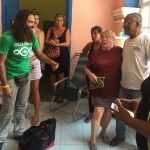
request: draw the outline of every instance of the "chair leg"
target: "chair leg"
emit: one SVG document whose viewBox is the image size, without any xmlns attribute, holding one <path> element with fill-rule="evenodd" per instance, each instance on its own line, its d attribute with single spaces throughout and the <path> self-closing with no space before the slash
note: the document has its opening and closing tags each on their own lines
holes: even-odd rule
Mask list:
<svg viewBox="0 0 150 150">
<path fill-rule="evenodd" d="M 49 107 L 50 110 L 54 110 L 56 108 L 53 108 L 53 103 L 56 98 L 56 96 L 53 96 L 51 101 Z"/>
<path fill-rule="evenodd" d="M 76 113 L 79 103 L 79 101 L 78 101 L 75 107 L 73 114 L 73 120 L 75 120 L 75 117 Z"/>
<path fill-rule="evenodd" d="M 85 116 L 86 116 L 86 113 L 77 118 L 76 117 L 75 118 L 76 114 L 80 101 L 78 100 L 75 108 L 73 114 L 73 121 L 75 121 L 79 120 Z"/>
</svg>

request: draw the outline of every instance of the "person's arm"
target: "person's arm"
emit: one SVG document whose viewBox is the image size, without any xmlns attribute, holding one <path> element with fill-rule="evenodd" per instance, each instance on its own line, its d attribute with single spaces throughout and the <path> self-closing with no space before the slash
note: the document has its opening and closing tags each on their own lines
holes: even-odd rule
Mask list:
<svg viewBox="0 0 150 150">
<path fill-rule="evenodd" d="M 44 43 L 44 33 L 41 29 L 40 32 L 36 33 L 38 40 L 39 45 L 40 47 L 40 51 L 43 51 Z M 30 58 L 30 62 L 32 65 L 32 61 L 36 60 L 38 58 L 34 55 Z"/>
<path fill-rule="evenodd" d="M 141 100 L 141 97 L 140 97 L 136 99 L 119 99 L 121 102 L 122 106 L 131 111 L 135 111 L 134 112 L 136 111 Z"/>
<path fill-rule="evenodd" d="M 83 53 L 87 56 L 88 56 L 92 42 L 91 42 L 87 44 L 86 45 L 82 50 Z"/>
<path fill-rule="evenodd" d="M 98 81 L 97 82 L 97 77 L 94 73 L 93 74 L 89 68 L 85 67 L 85 72 L 88 77 L 89 77 L 90 81 L 94 82 L 92 83 L 97 83 Z"/>
<path fill-rule="evenodd" d="M 56 71 L 55 70 L 59 67 L 59 64 L 48 57 L 39 49 L 35 50 L 34 52 L 37 58 L 43 62 L 44 62 L 52 66 L 52 70 Z"/>
<path fill-rule="evenodd" d="M 117 104 L 119 111 L 119 112 L 114 111 L 114 114 L 116 118 L 122 121 L 130 127 L 134 129 L 138 132 L 142 134 L 146 137 L 150 139 L 150 122 L 149 122 L 139 119 L 131 117 L 130 113 L 123 107 L 119 99 L 118 99 L 114 102 Z"/>
<path fill-rule="evenodd" d="M 90 42 L 91 43 L 87 43 L 86 45 L 82 50 L 83 53 L 85 53 L 89 52 L 90 48 L 92 43 Z"/>
<path fill-rule="evenodd" d="M 70 34 L 70 30 L 68 28 L 65 35 L 65 42 L 61 43 L 55 43 L 55 46 L 62 47 L 68 47 L 70 44 L 70 38 L 71 40 Z"/>
<path fill-rule="evenodd" d="M 49 28 L 46 34 L 45 43 L 47 45 L 57 46 L 56 45 L 56 44 L 54 40 L 53 39 L 49 39 L 51 32 L 52 28 Z"/>
<path fill-rule="evenodd" d="M 3 94 L 7 97 L 12 97 L 12 90 L 9 86 L 6 78 L 6 74 L 5 61 L 7 57 L 8 56 L 4 54 L 0 54 L 0 78 L 2 85 Z"/>
</svg>

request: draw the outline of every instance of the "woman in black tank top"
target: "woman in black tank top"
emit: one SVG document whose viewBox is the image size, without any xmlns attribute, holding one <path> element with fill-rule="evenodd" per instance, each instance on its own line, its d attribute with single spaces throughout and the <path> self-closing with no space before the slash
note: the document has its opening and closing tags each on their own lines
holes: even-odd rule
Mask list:
<svg viewBox="0 0 150 150">
<path fill-rule="evenodd" d="M 64 26 L 64 16 L 61 14 L 59 13 L 55 15 L 55 26 L 49 29 L 46 35 L 45 44 L 48 45 L 55 46 L 59 47 L 60 51 L 60 55 L 56 58 L 54 58 L 52 59 L 58 63 L 59 63 L 59 68 L 55 71 L 53 71 L 50 65 L 47 66 L 47 70 L 50 75 L 50 83 L 52 88 L 54 87 L 54 83 L 58 81 L 59 80 L 63 79 L 65 75 L 69 69 L 68 70 L 69 65 L 68 63 L 69 59 L 69 55 L 68 48 L 70 44 L 70 30 L 65 27 Z M 62 82 L 59 87 L 59 89 L 63 89 L 64 87 L 64 83 Z M 57 102 L 62 102 L 62 99 L 58 98 L 57 97 Z M 56 43 L 54 39 L 57 39 L 58 43 Z"/>
</svg>

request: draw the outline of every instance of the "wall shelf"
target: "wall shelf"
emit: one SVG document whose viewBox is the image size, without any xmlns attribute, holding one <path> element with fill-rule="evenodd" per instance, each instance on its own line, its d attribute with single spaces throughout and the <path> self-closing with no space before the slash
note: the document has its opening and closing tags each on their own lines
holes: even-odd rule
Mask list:
<svg viewBox="0 0 150 150">
<path fill-rule="evenodd" d="M 123 7 L 113 10 L 114 22 L 114 24 L 122 24 L 125 16 L 129 14 L 130 13 L 134 12 L 139 13 L 140 12 L 140 8 L 128 7 Z"/>
<path fill-rule="evenodd" d="M 119 46 L 123 48 L 124 42 L 128 37 L 120 37 L 116 36 L 114 41 L 114 45 Z"/>
</svg>

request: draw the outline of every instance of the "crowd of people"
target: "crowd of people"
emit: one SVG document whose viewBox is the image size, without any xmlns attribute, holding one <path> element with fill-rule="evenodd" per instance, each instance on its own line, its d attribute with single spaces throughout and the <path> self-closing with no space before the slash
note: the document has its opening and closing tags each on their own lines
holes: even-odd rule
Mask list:
<svg viewBox="0 0 150 150">
<path fill-rule="evenodd" d="M 90 150 L 99 150 L 96 142 L 96 138 L 99 126 L 101 126 L 100 138 L 107 144 L 111 146 L 116 146 L 125 140 L 126 124 L 137 131 L 136 136 L 137 145 L 139 150 L 150 150 L 150 94 L 149 90 L 150 84 L 149 70 L 150 52 L 150 37 L 141 30 L 142 26 L 142 18 L 140 14 L 136 13 L 129 13 L 124 19 L 123 27 L 125 34 L 129 36 L 125 41 L 123 48 L 116 45 L 114 45 L 115 33 L 110 30 L 104 30 L 104 32 L 100 26 L 94 26 L 91 30 L 91 34 L 92 42 L 90 42 L 84 47 L 82 51 L 88 58 L 88 63 L 85 68 L 85 72 L 87 77 L 87 84 L 89 88 L 89 115 L 84 119 L 85 123 L 91 122 L 91 134 L 89 142 Z M 34 104 L 34 112 L 33 117 L 31 120 L 31 125 L 35 126 L 39 124 L 39 109 L 40 103 L 39 82 L 42 75 L 41 70 L 40 61 L 46 63 L 49 74 L 49 79 L 52 91 L 54 87 L 54 83 L 64 78 L 69 70 L 69 57 L 68 46 L 69 48 L 71 38 L 70 31 L 65 25 L 65 18 L 61 13 L 57 13 L 54 18 L 54 27 L 50 27 L 45 36 L 43 31 L 38 27 L 39 21 L 39 15 L 36 9 L 23 9 L 18 12 L 11 28 L 0 37 L 0 80 L 2 85 L 3 97 L 3 102 L 2 109 L 0 113 L 0 150 L 8 135 L 9 131 L 8 126 L 13 117 L 14 119 L 14 139 L 19 140 L 24 131 L 23 125 L 24 123 L 28 99 Z M 112 139 L 110 139 L 107 133 L 107 128 L 112 117 L 113 113 L 116 119 L 116 136 Z M 98 77 L 103 77 L 105 86 L 93 89 L 90 89 L 90 82 L 97 84 L 98 82 Z M 115 102 L 118 107 L 118 111 L 111 109 L 111 104 Z M 55 101 L 58 103 L 62 103 L 63 99 L 57 97 Z M 134 111 L 135 113 L 134 119 L 127 110 Z M 59 87 L 59 89 L 63 89 L 66 83 L 62 82 Z"/>
</svg>

